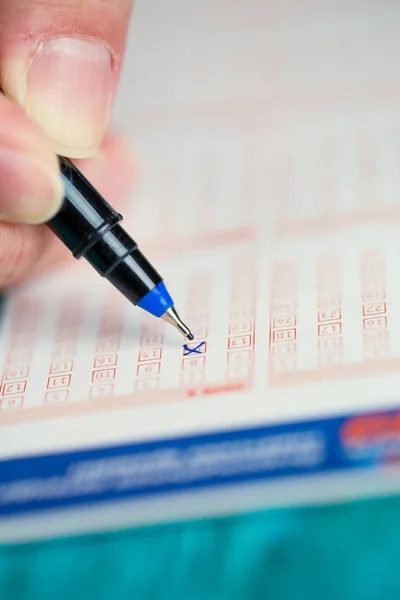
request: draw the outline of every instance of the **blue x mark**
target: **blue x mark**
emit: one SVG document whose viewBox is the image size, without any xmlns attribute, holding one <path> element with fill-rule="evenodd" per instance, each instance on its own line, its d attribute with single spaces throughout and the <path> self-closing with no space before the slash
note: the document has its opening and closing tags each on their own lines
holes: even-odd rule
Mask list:
<svg viewBox="0 0 400 600">
<path fill-rule="evenodd" d="M 205 342 L 204 341 L 200 343 L 195 347 L 190 349 L 186 343 L 183 347 L 184 351 L 184 356 L 186 356 L 190 354 L 202 354 L 201 347 L 204 346 Z"/>
</svg>

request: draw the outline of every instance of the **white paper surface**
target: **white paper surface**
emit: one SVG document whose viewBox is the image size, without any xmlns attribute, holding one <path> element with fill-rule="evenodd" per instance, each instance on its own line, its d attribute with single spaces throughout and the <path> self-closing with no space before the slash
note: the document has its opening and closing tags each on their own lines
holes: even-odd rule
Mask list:
<svg viewBox="0 0 400 600">
<path fill-rule="evenodd" d="M 134 143 L 142 165 L 140 181 L 132 196 L 131 213 L 126 215 L 125 225 L 164 277 L 183 319 L 195 331 L 197 351 L 185 356 L 178 333 L 122 300 L 110 286 L 81 263 L 10 293 L 5 306 L 0 343 L 0 362 L 3 372 L 0 402 L 0 457 L 227 428 L 253 423 L 268 423 L 398 405 L 400 354 L 400 292 L 399 255 L 400 197 L 399 38 L 397 28 L 399 9 L 394 3 L 307 3 L 300 11 L 299 4 L 204 2 L 197 6 L 178 0 L 166 4 L 158 1 L 137 3 L 122 86 L 115 113 L 115 123 Z"/>
</svg>

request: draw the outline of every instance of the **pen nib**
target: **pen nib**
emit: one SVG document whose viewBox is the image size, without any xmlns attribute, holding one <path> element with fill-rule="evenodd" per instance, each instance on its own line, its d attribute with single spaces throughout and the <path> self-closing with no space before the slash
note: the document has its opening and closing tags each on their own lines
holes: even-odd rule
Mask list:
<svg viewBox="0 0 400 600">
<path fill-rule="evenodd" d="M 191 340 L 195 339 L 193 335 L 189 329 L 181 320 L 179 316 L 174 307 L 170 307 L 161 317 L 161 319 L 174 326 L 186 339 Z"/>
</svg>

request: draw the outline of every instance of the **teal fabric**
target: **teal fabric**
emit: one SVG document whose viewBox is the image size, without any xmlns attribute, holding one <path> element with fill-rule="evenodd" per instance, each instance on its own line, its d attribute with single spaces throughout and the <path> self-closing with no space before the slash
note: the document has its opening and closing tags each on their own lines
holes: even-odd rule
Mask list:
<svg viewBox="0 0 400 600">
<path fill-rule="evenodd" d="M 168 525 L 15 546 L 0 546 L 0 599 L 9 600 L 256 600 L 400 600 L 400 498 L 387 498 L 379 500 L 358 502 L 337 506 L 271 511 L 235 517 Z"/>
</svg>

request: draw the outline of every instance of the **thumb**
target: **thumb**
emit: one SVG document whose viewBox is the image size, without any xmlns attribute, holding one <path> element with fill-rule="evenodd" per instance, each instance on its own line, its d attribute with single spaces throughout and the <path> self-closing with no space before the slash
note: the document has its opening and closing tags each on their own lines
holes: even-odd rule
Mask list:
<svg viewBox="0 0 400 600">
<path fill-rule="evenodd" d="M 55 153 L 75 158 L 84 158 L 93 155 L 98 149 L 108 123 L 110 111 L 120 71 L 131 7 L 131 0 L 113 0 L 109 2 L 101 0 L 0 0 L 0 85 L 6 94 L 20 105 L 50 139 Z"/>
</svg>

